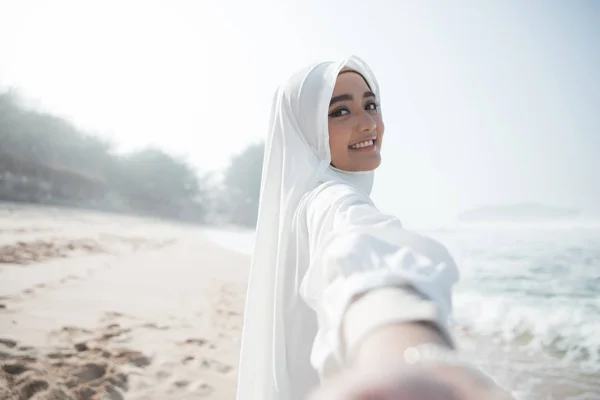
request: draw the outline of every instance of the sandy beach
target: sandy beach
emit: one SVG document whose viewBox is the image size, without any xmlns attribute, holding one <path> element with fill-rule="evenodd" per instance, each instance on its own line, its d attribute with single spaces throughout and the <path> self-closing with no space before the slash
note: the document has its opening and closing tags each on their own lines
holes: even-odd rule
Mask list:
<svg viewBox="0 0 600 400">
<path fill-rule="evenodd" d="M 1 205 L 0 211 L 0 399 L 199 399 L 234 399 L 236 370 L 244 295 L 249 261 L 247 256 L 221 248 L 206 239 L 198 227 L 108 214 L 24 206 Z"/>
</svg>

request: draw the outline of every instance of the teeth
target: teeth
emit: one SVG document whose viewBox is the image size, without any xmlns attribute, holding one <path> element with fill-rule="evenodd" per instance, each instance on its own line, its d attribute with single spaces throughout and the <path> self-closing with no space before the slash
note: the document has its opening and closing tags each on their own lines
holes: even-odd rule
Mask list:
<svg viewBox="0 0 600 400">
<path fill-rule="evenodd" d="M 366 140 L 368 141 L 361 142 L 351 146 L 351 148 L 356 149 L 362 148 L 370 146 L 373 146 L 374 142 L 374 140 Z"/>
</svg>

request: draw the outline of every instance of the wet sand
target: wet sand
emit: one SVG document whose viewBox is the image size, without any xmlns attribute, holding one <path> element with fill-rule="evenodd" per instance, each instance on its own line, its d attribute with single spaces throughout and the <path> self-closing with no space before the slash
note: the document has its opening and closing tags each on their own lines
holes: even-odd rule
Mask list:
<svg viewBox="0 0 600 400">
<path fill-rule="evenodd" d="M 245 287 L 249 257 L 219 247 L 208 241 L 198 227 L 107 214 L 6 205 L 0 205 L 0 399 L 231 399 L 235 398 L 236 371 Z"/>
</svg>

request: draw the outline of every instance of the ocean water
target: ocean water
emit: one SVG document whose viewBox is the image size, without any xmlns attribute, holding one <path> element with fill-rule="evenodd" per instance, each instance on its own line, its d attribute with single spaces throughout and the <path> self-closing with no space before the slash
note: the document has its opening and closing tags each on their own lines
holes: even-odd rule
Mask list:
<svg viewBox="0 0 600 400">
<path fill-rule="evenodd" d="M 424 232 L 445 244 L 454 256 L 460 268 L 461 278 L 454 292 L 454 322 L 465 329 L 479 343 L 488 343 L 477 349 L 487 349 L 487 360 L 491 371 L 512 390 L 515 397 L 525 399 L 600 399 L 600 226 L 538 225 L 517 225 L 465 227 L 458 229 Z M 486 350 L 478 352 L 485 356 Z"/>
<path fill-rule="evenodd" d="M 437 239 L 447 246 L 459 265 L 461 276 L 454 293 L 454 323 L 475 347 L 479 356 L 486 360 L 482 365 L 519 399 L 600 399 L 600 226 L 586 225 L 575 226 L 567 224 L 513 225 L 497 226 L 464 226 L 452 229 L 421 231 L 422 233 Z M 239 229 L 211 229 L 206 232 L 210 238 L 222 246 L 248 254 L 252 252 L 254 231 Z"/>
</svg>

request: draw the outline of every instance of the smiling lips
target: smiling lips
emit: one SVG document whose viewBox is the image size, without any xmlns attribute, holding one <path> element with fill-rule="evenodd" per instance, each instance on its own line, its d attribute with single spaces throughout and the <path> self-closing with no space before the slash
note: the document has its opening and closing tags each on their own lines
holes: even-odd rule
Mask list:
<svg viewBox="0 0 600 400">
<path fill-rule="evenodd" d="M 371 138 L 361 142 L 353 144 L 354 145 L 349 146 L 349 149 L 357 151 L 371 151 L 375 149 L 376 147 L 376 138 Z"/>
</svg>

